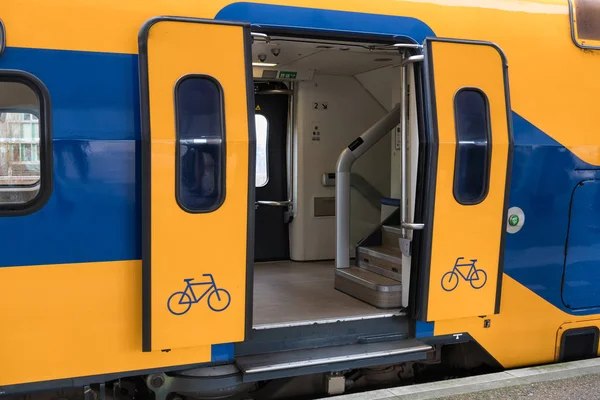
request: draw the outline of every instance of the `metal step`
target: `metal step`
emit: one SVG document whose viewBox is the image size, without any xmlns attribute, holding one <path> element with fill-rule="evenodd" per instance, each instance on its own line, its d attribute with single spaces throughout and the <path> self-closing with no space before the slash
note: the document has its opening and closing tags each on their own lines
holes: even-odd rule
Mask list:
<svg viewBox="0 0 600 400">
<path fill-rule="evenodd" d="M 400 226 L 384 225 L 382 228 L 382 241 L 384 246 L 395 248 L 399 248 L 399 241 L 402 232 Z"/>
<path fill-rule="evenodd" d="M 347 268 L 336 269 L 335 278 L 335 288 L 349 295 L 374 306 L 381 309 L 400 308 L 402 303 L 402 287 L 401 282 L 359 267 L 351 267 Z"/>
<path fill-rule="evenodd" d="M 384 232 L 386 232 L 393 233 L 397 235 L 401 235 L 402 231 L 400 226 L 398 225 L 383 225 L 382 228 Z"/>
<path fill-rule="evenodd" d="M 366 262 L 359 259 L 358 266 L 362 268 L 375 273 L 400 282 L 402 281 L 401 276 L 401 272 L 396 272 L 393 270 L 391 270 L 377 266 L 377 265 Z"/>
<path fill-rule="evenodd" d="M 370 265 L 381 268 L 400 275 L 402 270 L 402 255 L 399 247 L 379 246 L 370 246 L 368 247 L 359 247 L 358 254 L 359 264 L 362 262 L 365 266 Z"/>
<path fill-rule="evenodd" d="M 314 373 L 345 369 L 345 363 L 355 368 L 407 361 L 414 361 L 426 359 L 426 354 L 432 347 L 415 339 L 406 339 L 383 342 L 368 343 L 295 350 L 238 357 L 236 359 L 237 366 L 248 378 L 244 377 L 244 381 L 250 381 L 261 379 L 265 376 L 275 376 L 278 371 L 282 372 L 279 376 L 293 376 L 295 369 L 298 375 L 302 373 Z"/>
</svg>

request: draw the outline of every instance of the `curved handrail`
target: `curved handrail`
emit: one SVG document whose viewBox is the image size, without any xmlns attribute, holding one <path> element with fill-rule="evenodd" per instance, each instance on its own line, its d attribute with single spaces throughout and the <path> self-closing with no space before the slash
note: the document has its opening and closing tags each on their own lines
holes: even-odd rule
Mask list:
<svg viewBox="0 0 600 400">
<path fill-rule="evenodd" d="M 351 168 L 354 162 L 368 150 L 371 148 L 400 122 L 400 103 L 368 129 L 347 147 L 343 151 L 338 159 L 336 169 L 336 268 L 344 268 L 350 266 L 350 200 L 351 176 Z"/>
</svg>

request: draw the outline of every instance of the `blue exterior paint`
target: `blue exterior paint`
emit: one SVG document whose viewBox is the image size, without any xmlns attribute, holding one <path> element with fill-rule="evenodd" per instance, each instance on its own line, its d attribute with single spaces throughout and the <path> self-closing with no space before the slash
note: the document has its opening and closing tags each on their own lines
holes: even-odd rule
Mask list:
<svg viewBox="0 0 600 400">
<path fill-rule="evenodd" d="M 566 252 L 565 269 L 562 290 L 562 297 L 565 305 L 570 308 L 586 308 L 600 306 L 600 180 L 595 180 L 581 182 L 575 189 L 572 198 L 567 251 Z"/>
<path fill-rule="evenodd" d="M 561 284 L 563 275 L 565 246 L 569 222 L 569 211 L 572 192 L 582 180 L 600 178 L 600 169 L 584 162 L 567 149 L 513 111 L 513 118 L 515 142 L 509 206 L 517 206 L 522 208 L 525 214 L 525 223 L 522 229 L 514 234 L 507 234 L 505 254 L 505 273 L 563 311 L 583 315 L 600 313 L 600 308 L 569 310 L 564 304 L 561 297 Z M 599 258 L 600 253 L 595 253 L 593 257 Z M 594 252 L 594 248 L 589 247 L 588 252 Z"/>
<path fill-rule="evenodd" d="M 211 350 L 211 361 L 214 362 L 233 360 L 234 356 L 234 343 L 227 343 L 225 344 L 212 345 Z"/>
<path fill-rule="evenodd" d="M 52 103 L 53 168 L 54 188 L 48 203 L 39 211 L 28 216 L 0 218 L 0 231 L 11 233 L 3 236 L 0 242 L 0 266 L 13 266 L 141 259 L 139 190 L 140 186 L 139 154 L 136 150 L 136 140 L 140 140 L 138 82 L 137 75 L 137 56 L 116 54 L 13 48 L 9 47 L 0 59 L 0 69 L 18 69 L 28 71 L 41 79 L 48 88 Z"/>
<path fill-rule="evenodd" d="M 396 16 L 307 8 L 241 2 L 227 5 L 215 16 L 215 20 L 225 20 L 243 22 L 247 22 L 265 27 L 285 27 L 298 28 L 310 30 L 329 31 L 391 36 L 408 39 L 422 44 L 426 37 L 435 37 L 433 30 L 423 22 L 412 17 Z"/>
<path fill-rule="evenodd" d="M 416 321 L 415 333 L 415 337 L 417 338 L 430 337 L 434 336 L 434 322 L 430 322 Z"/>
</svg>

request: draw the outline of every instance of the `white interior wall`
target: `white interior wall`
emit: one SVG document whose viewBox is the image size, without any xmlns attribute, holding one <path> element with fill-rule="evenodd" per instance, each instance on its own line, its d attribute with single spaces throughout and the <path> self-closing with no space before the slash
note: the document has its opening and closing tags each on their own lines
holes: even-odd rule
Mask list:
<svg viewBox="0 0 600 400">
<path fill-rule="evenodd" d="M 387 111 L 391 110 L 393 107 L 394 94 L 399 100 L 399 98 L 390 85 L 390 84 L 399 72 L 398 68 L 390 66 L 373 70 L 356 75 L 356 77 L 361 83 L 378 101 Z"/>
<path fill-rule="evenodd" d="M 314 197 L 335 197 L 335 187 L 324 187 L 321 182 L 323 173 L 335 172 L 337 159 L 344 148 L 369 127 L 386 113 L 385 109 L 367 89 L 354 77 L 315 74 L 313 81 L 299 82 L 297 90 L 295 158 L 295 197 L 297 201 L 294 219 L 290 225 L 290 251 L 292 260 L 302 261 L 330 259 L 335 258 L 335 216 L 314 217 Z M 386 137 L 356 162 L 352 171 L 360 174 L 384 195 L 389 195 L 390 163 L 389 138 Z M 351 237 L 353 244 L 371 230 L 373 224 L 380 220 L 380 212 L 353 190 L 351 200 L 352 229 Z M 319 104 L 318 110 L 313 107 L 315 103 Z M 327 109 L 323 109 L 323 103 L 327 104 Z"/>
</svg>

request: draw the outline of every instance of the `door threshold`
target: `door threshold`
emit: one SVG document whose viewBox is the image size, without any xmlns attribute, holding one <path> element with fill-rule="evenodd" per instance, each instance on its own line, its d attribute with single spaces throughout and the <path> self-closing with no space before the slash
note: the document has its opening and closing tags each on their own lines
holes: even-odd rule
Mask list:
<svg viewBox="0 0 600 400">
<path fill-rule="evenodd" d="M 388 318 L 402 316 L 407 316 L 406 312 L 401 310 L 392 312 L 380 314 L 375 314 L 355 315 L 347 317 L 340 317 L 320 319 L 296 321 L 274 323 L 270 323 L 253 325 L 253 330 L 262 330 L 284 328 L 303 326 L 319 324 L 329 324 L 341 322 L 345 322 L 383 318 Z"/>
<path fill-rule="evenodd" d="M 248 382 L 332 371 L 337 371 L 410 361 L 426 360 L 428 352 L 432 350 L 432 346 L 414 339 L 399 340 L 375 343 L 342 345 L 317 348 L 291 350 L 236 357 L 236 364 L 243 374 L 243 381 Z"/>
</svg>

